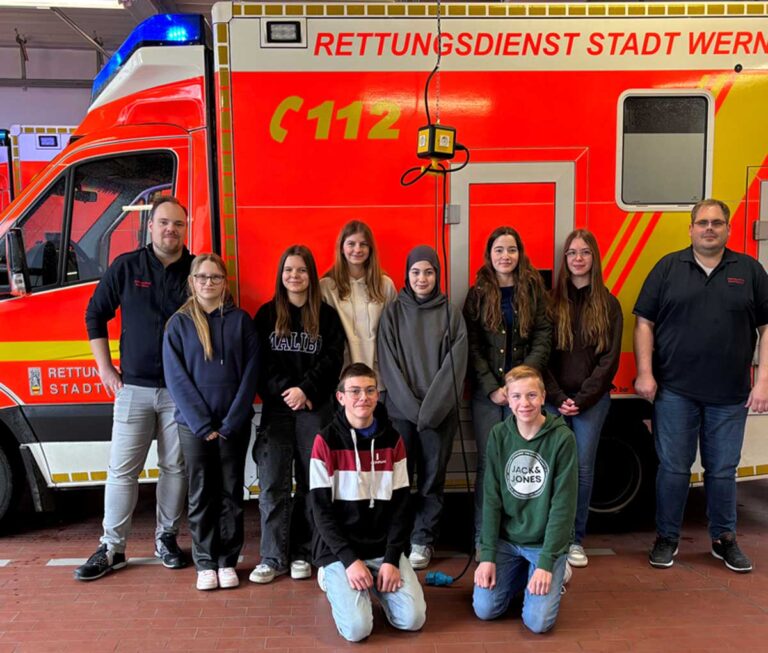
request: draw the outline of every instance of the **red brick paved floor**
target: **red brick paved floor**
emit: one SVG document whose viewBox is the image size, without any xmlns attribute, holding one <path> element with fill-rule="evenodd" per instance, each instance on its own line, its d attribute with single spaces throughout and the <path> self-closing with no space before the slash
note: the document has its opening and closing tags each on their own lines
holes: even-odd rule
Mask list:
<svg viewBox="0 0 768 653">
<path fill-rule="evenodd" d="M 13 532 L 0 538 L 0 560 L 11 560 L 0 568 L 0 653 L 36 651 L 246 651 L 353 650 L 421 653 L 618 651 L 691 652 L 726 651 L 768 651 L 768 547 L 765 542 L 768 523 L 768 480 L 740 485 L 740 542 L 756 563 L 753 574 L 732 574 L 709 554 L 701 489 L 692 492 L 680 554 L 672 570 L 653 570 L 647 563 L 647 549 L 653 538 L 652 523 L 637 524 L 634 532 L 610 533 L 612 526 L 598 525 L 586 543 L 587 548 L 610 548 L 617 555 L 591 556 L 589 568 L 576 571 L 563 602 L 555 631 L 540 637 L 527 633 L 514 615 L 490 624 L 477 621 L 471 611 L 471 579 L 469 575 L 451 588 L 426 588 L 429 620 L 421 633 L 400 633 L 387 626 L 379 610 L 373 635 L 363 644 L 348 645 L 336 634 L 324 596 L 313 581 L 293 581 L 284 577 L 265 587 L 248 583 L 247 574 L 257 560 L 258 506 L 248 503 L 244 560 L 240 567 L 241 587 L 232 590 L 203 593 L 194 590 L 195 570 L 170 571 L 154 565 L 135 565 L 90 584 L 73 581 L 71 567 L 45 566 L 51 558 L 85 558 L 95 549 L 100 531 L 100 492 L 72 494 L 55 516 L 22 515 Z M 151 490 L 143 490 L 128 554 L 135 557 L 152 556 L 153 511 Z M 438 558 L 434 567 L 455 574 L 464 565 L 460 558 Z M 187 549 L 190 541 L 186 532 L 180 541 Z"/>
</svg>

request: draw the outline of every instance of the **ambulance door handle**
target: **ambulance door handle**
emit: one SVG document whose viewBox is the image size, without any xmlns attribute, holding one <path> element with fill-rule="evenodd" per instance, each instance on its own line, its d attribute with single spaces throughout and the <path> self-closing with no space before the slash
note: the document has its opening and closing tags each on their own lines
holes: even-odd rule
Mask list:
<svg viewBox="0 0 768 653">
<path fill-rule="evenodd" d="M 757 241 L 768 240 L 768 221 L 755 221 L 753 224 L 753 238 Z"/>
<path fill-rule="evenodd" d="M 460 224 L 461 206 L 457 204 L 450 204 L 446 206 L 445 220 L 445 224 Z"/>
</svg>

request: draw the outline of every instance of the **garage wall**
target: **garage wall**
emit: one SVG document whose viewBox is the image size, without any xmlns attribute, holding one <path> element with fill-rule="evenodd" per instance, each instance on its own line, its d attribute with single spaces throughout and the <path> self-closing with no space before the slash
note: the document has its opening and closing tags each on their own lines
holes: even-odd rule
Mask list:
<svg viewBox="0 0 768 653">
<path fill-rule="evenodd" d="M 82 120 L 89 104 L 90 89 L 79 88 L 71 89 L 27 88 L 13 88 L 0 84 L 0 127 L 6 128 L 12 124 L 43 125 L 78 125 Z M 96 73 L 96 55 L 93 51 L 73 50 L 39 49 L 26 48 L 29 58 L 27 65 L 27 79 L 83 79 L 92 80 Z M 17 79 L 21 77 L 19 49 L 14 48 L 0 48 L 0 79 Z"/>
</svg>

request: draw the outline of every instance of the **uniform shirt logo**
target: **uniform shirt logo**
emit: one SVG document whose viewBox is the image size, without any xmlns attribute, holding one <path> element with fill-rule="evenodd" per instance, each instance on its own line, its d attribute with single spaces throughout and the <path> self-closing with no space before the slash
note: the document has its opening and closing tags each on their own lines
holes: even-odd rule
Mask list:
<svg viewBox="0 0 768 653">
<path fill-rule="evenodd" d="M 537 497 L 543 492 L 549 472 L 549 468 L 546 462 L 538 453 L 528 450 L 518 450 L 510 457 L 505 467 L 505 477 L 508 491 L 515 497 L 521 499 L 531 499 Z"/>
<path fill-rule="evenodd" d="M 135 286 L 141 288 L 148 288 L 152 285 L 151 281 L 140 280 L 136 279 L 134 282 Z"/>
</svg>

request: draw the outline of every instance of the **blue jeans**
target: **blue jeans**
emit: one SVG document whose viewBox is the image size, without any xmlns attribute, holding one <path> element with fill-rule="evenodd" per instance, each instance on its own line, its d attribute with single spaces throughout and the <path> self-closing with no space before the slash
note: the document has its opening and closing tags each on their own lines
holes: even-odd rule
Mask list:
<svg viewBox="0 0 768 653">
<path fill-rule="evenodd" d="M 727 405 L 710 404 L 690 399 L 665 389 L 659 389 L 654 404 L 654 435 L 659 464 L 656 481 L 656 526 L 659 536 L 678 541 L 689 487 L 691 466 L 694 462 L 698 443 L 703 467 L 710 537 L 717 540 L 722 534 L 736 531 L 736 472 L 740 459 L 745 423 L 748 411 L 742 403 Z"/>
<path fill-rule="evenodd" d="M 475 585 L 473 595 L 473 606 L 476 616 L 483 620 L 491 620 L 499 617 L 506 612 L 513 597 L 519 592 L 524 590 L 522 617 L 524 625 L 534 633 L 544 633 L 554 626 L 558 613 L 566 561 L 566 555 L 562 555 L 555 560 L 552 572 L 553 576 L 550 591 L 545 595 L 534 595 L 529 592 L 527 585 L 536 568 L 541 547 L 525 547 L 513 544 L 500 538 L 497 543 L 496 564 L 496 586 L 492 589 L 483 589 Z"/>
<path fill-rule="evenodd" d="M 367 591 L 358 591 L 350 587 L 345 568 L 341 562 L 335 562 L 324 567 L 326 593 L 338 631 L 346 640 L 356 642 L 369 637 L 373 626 L 373 614 L 370 594 L 374 594 L 379 600 L 389 623 L 396 628 L 403 630 L 414 631 L 421 629 L 426 619 L 426 606 L 421 585 L 407 558 L 401 554 L 399 566 L 403 586 L 395 592 L 381 592 L 376 589 L 375 582 L 383 557 L 364 561 L 374 577 L 374 587 Z"/>
<path fill-rule="evenodd" d="M 159 474 L 156 491 L 156 539 L 164 533 L 177 534 L 187 494 L 187 481 L 177 427 L 174 417 L 175 405 L 167 389 L 144 387 L 126 384 L 115 394 L 112 435 L 104 499 L 103 535 L 100 541 L 114 551 L 124 553 L 131 526 L 132 515 L 137 503 L 139 476 L 144 468 L 152 441 L 156 438 Z"/>
<path fill-rule="evenodd" d="M 483 482 L 485 467 L 486 452 L 489 433 L 493 426 L 507 418 L 511 413 L 509 406 L 500 406 L 492 402 L 488 397 L 476 392 L 472 399 L 472 417 L 477 451 L 474 496 L 474 517 L 475 545 L 479 543 L 482 521 Z"/>
<path fill-rule="evenodd" d="M 585 536 L 594 479 L 595 461 L 602 429 L 610 409 L 610 393 L 606 393 L 595 405 L 574 417 L 564 417 L 566 423 L 574 433 L 576 441 L 578 458 L 578 493 L 574 540 L 576 544 L 581 544 Z M 553 414 L 560 415 L 556 407 L 548 403 L 546 409 Z"/>
</svg>

